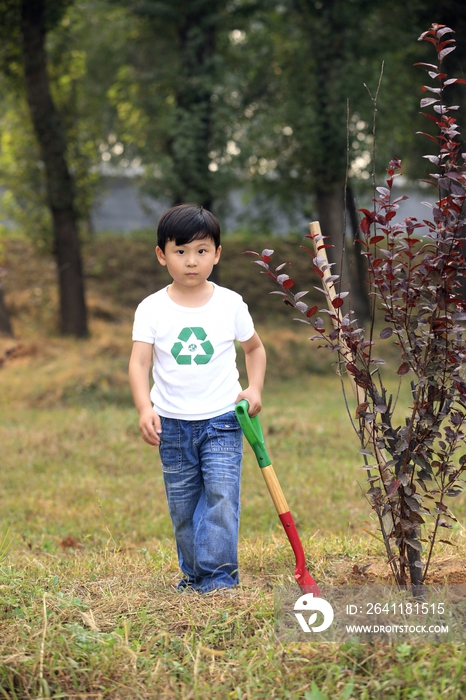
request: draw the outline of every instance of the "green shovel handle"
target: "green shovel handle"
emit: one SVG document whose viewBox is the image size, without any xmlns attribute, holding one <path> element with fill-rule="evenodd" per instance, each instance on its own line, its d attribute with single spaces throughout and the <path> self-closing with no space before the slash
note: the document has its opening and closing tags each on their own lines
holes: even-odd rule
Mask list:
<svg viewBox="0 0 466 700">
<path fill-rule="evenodd" d="M 250 417 L 248 413 L 249 403 L 245 400 L 241 400 L 235 407 L 236 416 L 246 438 L 254 452 L 258 463 L 261 468 L 269 466 L 272 462 L 267 452 L 260 422 L 258 416 Z"/>
</svg>

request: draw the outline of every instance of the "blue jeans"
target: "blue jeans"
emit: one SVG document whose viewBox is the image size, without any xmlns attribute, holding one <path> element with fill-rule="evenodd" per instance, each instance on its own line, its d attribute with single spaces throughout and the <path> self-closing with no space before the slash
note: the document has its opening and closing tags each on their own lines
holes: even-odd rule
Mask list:
<svg viewBox="0 0 466 700">
<path fill-rule="evenodd" d="M 210 419 L 195 421 L 161 418 L 162 428 L 160 450 L 166 494 L 176 542 L 180 567 L 186 578 L 180 582 L 179 588 L 188 586 L 202 593 L 215 589 L 235 586 L 239 583 L 237 554 L 240 506 L 240 484 L 242 457 L 242 432 L 235 415 L 233 411 Z"/>
</svg>

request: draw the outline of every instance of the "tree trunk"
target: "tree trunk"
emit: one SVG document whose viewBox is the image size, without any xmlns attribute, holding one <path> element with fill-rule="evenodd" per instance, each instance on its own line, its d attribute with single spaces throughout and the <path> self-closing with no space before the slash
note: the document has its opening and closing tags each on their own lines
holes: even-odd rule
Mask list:
<svg viewBox="0 0 466 700">
<path fill-rule="evenodd" d="M 359 223 L 354 195 L 351 187 L 347 186 L 347 192 L 346 203 L 352 234 L 352 243 L 350 253 L 350 272 L 352 284 L 354 308 L 358 319 L 361 324 L 368 322 L 371 317 L 367 283 L 368 275 L 366 258 L 362 254 L 362 248 L 359 238 Z"/>
<path fill-rule="evenodd" d="M 212 174 L 209 169 L 212 132 L 212 87 L 214 68 L 213 57 L 215 52 L 219 14 L 223 4 L 220 0 L 204 0 L 195 6 L 186 5 L 186 10 L 181 14 L 177 32 L 181 65 L 179 78 L 175 88 L 177 111 L 177 119 L 173 136 L 170 145 L 172 158 L 179 177 L 179 191 L 176 195 L 176 202 L 193 201 L 210 211 L 213 203 Z M 215 266 L 209 279 L 219 284 L 219 266 Z"/>
<path fill-rule="evenodd" d="M 5 305 L 4 300 L 3 289 L 0 283 L 0 335 L 11 337 L 13 337 L 13 332 L 9 316 L 8 311 Z"/>
<path fill-rule="evenodd" d="M 77 337 L 85 337 L 88 333 L 81 255 L 74 203 L 74 188 L 73 181 L 66 162 L 66 141 L 62 121 L 51 96 L 47 70 L 45 15 L 45 0 L 21 0 L 21 24 L 22 46 L 26 94 L 34 129 L 38 140 L 46 174 L 48 201 L 52 216 L 56 258 L 58 270 L 60 305 L 60 332 L 64 335 L 73 335 Z"/>
<path fill-rule="evenodd" d="M 350 280 L 348 260 L 345 247 L 344 213 L 344 188 L 336 186 L 332 188 L 318 189 L 316 193 L 318 217 L 323 236 L 328 237 L 327 244 L 332 244 L 332 248 L 327 249 L 327 256 L 332 266 L 332 274 L 340 275 L 340 279 L 335 284 L 335 292 L 341 292 L 348 291 L 350 287 Z M 351 306 L 353 301 L 351 295 L 345 299 L 344 304 L 340 309 L 345 314 Z"/>
<path fill-rule="evenodd" d="M 407 548 L 407 555 L 409 563 L 411 590 L 413 596 L 416 597 L 422 596 L 424 591 L 423 580 L 423 571 L 422 567 L 416 566 L 422 561 L 420 552 L 408 545 Z M 413 539 L 419 541 L 420 532 L 417 531 Z"/>
</svg>

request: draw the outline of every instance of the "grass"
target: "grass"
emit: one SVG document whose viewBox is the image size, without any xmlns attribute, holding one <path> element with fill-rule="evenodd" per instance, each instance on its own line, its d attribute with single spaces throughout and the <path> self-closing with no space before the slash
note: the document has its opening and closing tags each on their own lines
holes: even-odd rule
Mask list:
<svg viewBox="0 0 466 700">
<path fill-rule="evenodd" d="M 281 644 L 275 640 L 273 629 L 273 585 L 285 573 L 284 551 L 272 543 L 241 543 L 242 564 L 251 579 L 231 595 L 177 595 L 169 590 L 177 574 L 172 545 L 161 544 L 155 549 L 129 553 L 107 547 L 85 554 L 45 553 L 41 555 L 23 554 L 1 568 L 2 600 L 0 687 L 7 698 L 72 697 L 119 698 L 299 698 L 315 700 L 339 698 L 389 698 L 462 698 L 466 689 L 463 669 L 466 658 L 464 647 L 452 644 L 437 646 L 330 644 Z M 319 570 L 330 568 L 335 558 L 356 559 L 367 552 L 367 543 L 330 538 L 313 547 Z"/>
<path fill-rule="evenodd" d="M 240 550 L 241 586 L 230 595 L 178 595 L 173 591 L 179 575 L 157 453 L 140 439 L 127 385 L 126 368 L 130 345 L 130 308 L 119 307 L 108 286 L 92 288 L 91 320 L 92 338 L 81 342 L 55 338 L 49 324 L 55 309 L 52 291 L 33 292 L 46 284 L 27 255 L 22 262 L 30 287 L 17 278 L 14 324 L 18 339 L 1 341 L 0 442 L 1 446 L 0 535 L 0 698 L 27 700 L 34 698 L 165 699 L 173 698 L 345 700 L 459 700 L 466 695 L 465 650 L 462 645 L 356 644 L 283 644 L 275 639 L 273 625 L 274 586 L 292 583 L 293 557 L 251 451 L 246 447 L 243 474 Z M 258 328 L 268 347 L 269 376 L 261 418 L 269 453 L 298 526 L 312 575 L 321 583 L 343 583 L 354 580 L 353 566 L 385 571 L 384 553 L 370 509 L 363 496 L 365 486 L 358 446 L 341 400 L 340 384 L 326 355 L 307 342 L 307 330 L 276 322 Z M 437 574 L 442 581 L 442 563 L 466 561 L 466 532 L 459 524 L 453 533 L 456 550 L 437 549 Z M 455 502 L 457 518 L 465 522 L 465 499 Z M 30 311 L 27 306 L 36 298 L 41 301 Z M 401 405 L 410 401 L 402 394 Z"/>
</svg>

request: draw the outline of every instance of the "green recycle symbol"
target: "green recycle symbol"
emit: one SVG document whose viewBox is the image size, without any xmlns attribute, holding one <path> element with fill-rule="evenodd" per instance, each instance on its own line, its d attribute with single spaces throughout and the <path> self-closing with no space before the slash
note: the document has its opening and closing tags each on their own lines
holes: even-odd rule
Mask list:
<svg viewBox="0 0 466 700">
<path fill-rule="evenodd" d="M 178 342 L 175 342 L 171 350 L 171 353 L 178 364 L 183 365 L 189 365 L 194 361 L 197 365 L 206 364 L 210 361 L 214 353 L 214 349 L 210 341 L 206 340 L 207 335 L 203 328 L 199 327 L 184 327 L 178 335 Z M 185 353 L 187 341 L 190 341 L 186 348 L 190 351 L 190 354 Z M 193 354 L 198 350 L 197 354 Z"/>
</svg>

